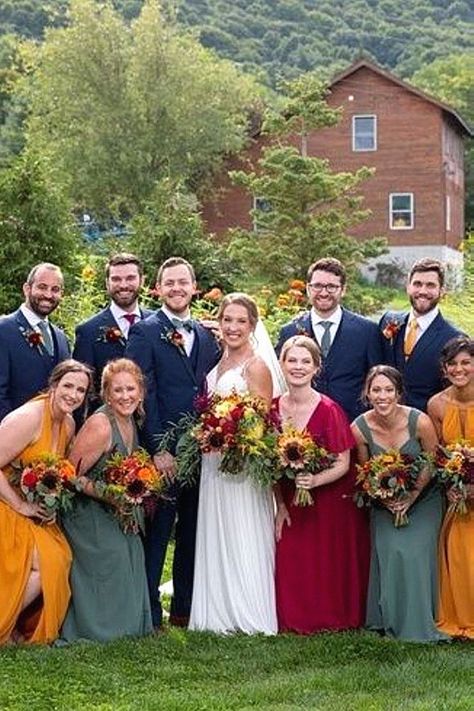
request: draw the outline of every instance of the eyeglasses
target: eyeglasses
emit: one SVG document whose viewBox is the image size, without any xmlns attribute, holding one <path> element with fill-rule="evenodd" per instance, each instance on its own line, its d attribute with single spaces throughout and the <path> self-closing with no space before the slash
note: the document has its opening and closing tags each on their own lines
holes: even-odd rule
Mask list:
<svg viewBox="0 0 474 711">
<path fill-rule="evenodd" d="M 308 288 L 315 292 L 321 292 L 325 289 L 329 294 L 336 293 L 341 287 L 341 285 L 331 284 L 332 283 L 327 284 L 317 283 L 309 283 Z"/>
</svg>

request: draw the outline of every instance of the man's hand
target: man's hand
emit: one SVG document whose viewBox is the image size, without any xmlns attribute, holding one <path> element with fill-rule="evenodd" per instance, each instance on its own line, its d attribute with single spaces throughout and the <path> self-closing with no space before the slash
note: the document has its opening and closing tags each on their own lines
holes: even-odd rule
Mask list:
<svg viewBox="0 0 474 711">
<path fill-rule="evenodd" d="M 156 467 L 163 475 L 170 484 L 174 479 L 176 472 L 176 464 L 175 459 L 167 450 L 153 456 L 153 461 Z"/>
</svg>

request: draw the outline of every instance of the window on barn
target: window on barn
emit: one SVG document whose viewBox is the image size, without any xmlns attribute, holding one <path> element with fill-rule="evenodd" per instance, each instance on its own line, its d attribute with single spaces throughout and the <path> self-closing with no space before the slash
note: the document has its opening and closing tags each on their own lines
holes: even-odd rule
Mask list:
<svg viewBox="0 0 474 711">
<path fill-rule="evenodd" d="M 396 230 L 409 229 L 414 229 L 414 198 L 413 193 L 391 193 L 389 199 L 389 215 L 390 229 Z"/>
<path fill-rule="evenodd" d="M 375 115 L 357 115 L 352 117 L 352 150 L 357 152 L 368 151 L 373 151 L 377 150 L 377 121 Z"/>
</svg>

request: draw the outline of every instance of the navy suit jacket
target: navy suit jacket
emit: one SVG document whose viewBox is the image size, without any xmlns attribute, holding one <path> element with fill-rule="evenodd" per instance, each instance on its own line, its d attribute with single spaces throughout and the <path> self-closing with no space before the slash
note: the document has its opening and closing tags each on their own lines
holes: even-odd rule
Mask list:
<svg viewBox="0 0 474 711">
<path fill-rule="evenodd" d="M 318 391 L 327 395 L 338 403 L 351 421 L 366 409 L 361 400 L 361 395 L 367 373 L 372 366 L 383 362 L 383 356 L 381 336 L 376 323 L 368 319 L 343 308 L 341 321 L 327 357 L 323 358 L 321 371 L 316 377 L 313 384 Z M 294 335 L 307 335 L 317 342 L 311 323 L 311 312 L 308 311 L 284 326 L 281 330 L 276 348 L 278 356 L 284 342 Z"/>
<path fill-rule="evenodd" d="M 148 318 L 131 327 L 125 355 L 135 361 L 142 369 L 146 379 L 145 420 L 142 432 L 145 445 L 150 453 L 155 453 L 158 444 L 157 437 L 166 431 L 170 423 L 176 423 L 182 415 L 193 411 L 195 397 L 203 392 L 207 373 L 213 368 L 220 358 L 220 349 L 213 335 L 196 321 L 195 328 L 195 336 L 192 357 L 188 357 L 178 347 L 167 340 L 167 334 L 173 332 L 173 326 L 161 308 Z M 196 363 L 193 369 L 192 360 Z"/>
<path fill-rule="evenodd" d="M 88 365 L 94 369 L 94 382 L 96 394 L 100 392 L 100 384 L 102 372 L 105 366 L 110 360 L 123 357 L 125 353 L 126 341 L 124 336 L 114 341 L 108 341 L 105 336 L 108 329 L 119 327 L 109 307 L 107 307 L 76 327 L 73 354 L 74 358 Z M 151 315 L 153 311 L 145 309 L 140 309 L 142 319 Z M 100 405 L 100 400 L 97 396 L 92 403 L 92 410 Z"/>
<path fill-rule="evenodd" d="M 54 345 L 54 355 L 50 356 L 43 346 L 30 344 L 25 334 L 33 329 L 19 308 L 13 313 L 0 319 L 0 421 L 10 412 L 15 409 L 47 387 L 49 375 L 55 366 L 60 362 L 70 357 L 70 349 L 64 332 L 50 322 L 50 327 Z"/>
<path fill-rule="evenodd" d="M 410 356 L 406 360 L 404 354 L 404 341 L 409 312 L 386 312 L 379 323 L 381 331 L 390 323 L 399 325 L 396 335 L 392 339 L 384 338 L 384 348 L 385 362 L 398 369 L 403 378 L 406 404 L 425 412 L 428 400 L 433 395 L 443 389 L 443 384 L 440 363 L 441 352 L 447 341 L 456 336 L 461 335 L 460 331 L 453 326 L 439 313 L 432 323 L 421 336 L 418 340 Z"/>
</svg>

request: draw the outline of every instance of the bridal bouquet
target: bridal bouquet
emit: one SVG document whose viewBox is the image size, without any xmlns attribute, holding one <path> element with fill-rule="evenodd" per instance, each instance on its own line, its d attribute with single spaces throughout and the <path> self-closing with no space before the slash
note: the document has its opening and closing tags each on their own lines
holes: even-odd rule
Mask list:
<svg viewBox="0 0 474 711">
<path fill-rule="evenodd" d="M 371 458 L 362 465 L 357 466 L 358 472 L 356 482 L 361 488 L 354 494 L 354 499 L 358 507 L 369 505 L 374 501 L 382 502 L 399 500 L 415 489 L 415 485 L 420 472 L 427 464 L 426 456 L 422 455 L 416 457 L 393 450 L 389 450 Z M 399 527 L 407 525 L 409 521 L 406 513 L 396 512 L 394 516 L 394 527 Z"/>
<path fill-rule="evenodd" d="M 285 476 L 290 479 L 294 479 L 298 474 L 303 473 L 317 474 L 332 466 L 337 459 L 337 455 L 330 453 L 324 448 L 318 445 L 307 431 L 300 431 L 290 425 L 284 425 L 277 436 L 275 444 L 277 477 Z M 295 496 L 292 503 L 297 506 L 308 506 L 314 503 L 313 497 L 309 491 L 300 487 L 296 487 Z"/>
<path fill-rule="evenodd" d="M 11 480 L 13 484 L 18 486 L 28 502 L 42 505 L 52 519 L 56 513 L 66 511 L 70 508 L 75 492 L 73 481 L 76 475 L 75 468 L 68 460 L 52 453 L 43 453 L 26 466 L 15 467 Z"/>
<path fill-rule="evenodd" d="M 127 533 L 137 533 L 144 530 L 144 505 L 153 497 L 159 497 L 163 487 L 163 478 L 154 465 L 152 459 L 144 449 L 139 449 L 126 456 L 115 451 L 107 461 L 102 474 L 102 479 L 94 482 L 96 493 L 113 504 L 115 514 L 123 531 Z"/>
<path fill-rule="evenodd" d="M 434 473 L 438 480 L 450 489 L 454 489 L 457 494 L 457 500 L 449 503 L 447 511 L 466 515 L 467 511 L 466 501 L 467 495 L 467 485 L 474 482 L 474 448 L 464 441 L 458 441 L 444 446 L 438 445 L 434 458 Z"/>
<path fill-rule="evenodd" d="M 201 454 L 218 453 L 221 457 L 219 468 L 223 474 L 248 476 L 261 486 L 269 486 L 275 478 L 271 463 L 271 445 L 274 429 L 272 416 L 262 399 L 234 392 L 225 396 L 216 394 L 199 398 L 197 405 L 197 415 L 185 415 L 176 426 L 176 430 L 183 433 L 178 438 L 176 452 L 177 480 L 183 484 L 191 484 L 195 482 L 200 469 Z M 167 449 L 168 438 L 162 438 L 159 449 Z"/>
</svg>

